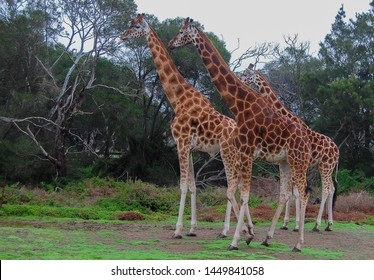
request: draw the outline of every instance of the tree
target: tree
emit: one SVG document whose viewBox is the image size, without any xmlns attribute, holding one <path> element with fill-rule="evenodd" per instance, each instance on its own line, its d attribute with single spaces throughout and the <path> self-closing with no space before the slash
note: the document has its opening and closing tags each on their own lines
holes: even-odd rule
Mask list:
<svg viewBox="0 0 374 280">
<path fill-rule="evenodd" d="M 59 44 L 53 44 L 44 38 L 37 41 L 39 44 L 44 43 L 43 47 L 49 51 L 41 54 L 27 48 L 30 52 L 29 56 L 43 73 L 39 78 L 35 91 L 47 98 L 49 102 L 44 102 L 49 108 L 49 113 L 41 116 L 29 115 L 23 118 L 13 117 L 2 117 L 3 121 L 13 124 L 16 128 L 34 142 L 39 149 L 43 158 L 48 160 L 55 168 L 57 177 L 65 177 L 67 173 L 67 154 L 72 151 L 67 145 L 68 140 L 72 142 L 78 141 L 94 154 L 95 150 L 72 128 L 75 117 L 86 114 L 81 109 L 86 96 L 98 88 L 110 89 L 127 94 L 119 88 L 115 88 L 108 85 L 97 83 L 97 69 L 100 58 L 111 53 L 115 50 L 115 40 L 118 36 L 124 18 L 129 19 L 135 12 L 135 3 L 130 0 L 82 0 L 78 1 L 45 1 L 46 6 L 42 7 L 41 11 L 50 11 L 50 4 L 57 4 L 62 21 L 55 25 L 63 27 L 58 30 L 58 37 L 65 39 L 65 45 Z M 54 134 L 54 143 L 48 145 L 39 138 L 41 131 Z M 25 8 L 23 14 L 39 14 L 40 21 L 45 23 L 45 14 L 39 10 L 29 10 Z M 32 34 L 43 34 L 46 29 L 43 24 L 43 32 L 32 29 Z M 25 41 L 29 43 L 35 42 L 35 40 L 27 40 L 23 37 L 19 42 Z M 26 86 L 31 88 L 30 79 L 27 75 Z M 21 59 L 21 65 L 27 65 L 28 59 Z"/>
<path fill-rule="evenodd" d="M 281 100 L 290 111 L 307 121 L 308 113 L 304 111 L 304 106 L 302 97 L 304 88 L 301 79 L 304 74 L 311 70 L 311 66 L 315 65 L 314 60 L 310 53 L 310 46 L 309 42 L 299 42 L 298 35 L 294 35 L 285 37 L 284 38 L 286 46 L 283 50 L 278 44 L 274 49 L 274 55 L 275 59 L 265 64 L 263 71 L 268 75 L 270 82 Z"/>
<path fill-rule="evenodd" d="M 371 2 L 371 8 L 368 12 L 356 15 L 356 19 L 345 22 L 345 8 L 341 7 L 332 26 L 331 33 L 327 34 L 324 41 L 320 45 L 320 57 L 323 67 L 321 71 L 307 74 L 304 78 L 304 84 L 307 91 L 305 97 L 309 98 L 316 106 L 313 123 L 316 128 L 323 133 L 332 135 L 341 149 L 341 166 L 362 171 L 368 176 L 373 176 L 374 164 L 374 133 L 373 129 L 374 117 L 373 113 L 374 107 L 373 97 L 374 87 L 373 57 L 374 39 L 374 2 Z"/>
</svg>

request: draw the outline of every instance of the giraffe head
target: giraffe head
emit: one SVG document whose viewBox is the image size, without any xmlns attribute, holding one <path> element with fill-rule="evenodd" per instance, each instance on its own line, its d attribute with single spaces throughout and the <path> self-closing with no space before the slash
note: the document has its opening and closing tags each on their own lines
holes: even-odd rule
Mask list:
<svg viewBox="0 0 374 280">
<path fill-rule="evenodd" d="M 257 72 L 253 69 L 254 65 L 252 64 L 250 64 L 247 69 L 245 69 L 240 77 L 241 81 L 246 84 L 249 85 L 253 83 L 255 83 L 257 76 Z"/>
<path fill-rule="evenodd" d="M 179 33 L 169 42 L 168 47 L 168 48 L 172 49 L 186 45 L 187 45 L 193 42 L 196 37 L 197 34 L 197 30 L 194 24 L 193 25 L 193 20 L 187 17 L 184 23 L 184 24 L 180 29 Z"/>
<path fill-rule="evenodd" d="M 135 38 L 146 37 L 148 36 L 150 32 L 150 28 L 148 24 L 145 19 L 145 15 L 143 14 L 138 14 L 137 17 L 132 20 L 130 26 L 120 37 L 121 40 L 125 40 L 131 38 Z"/>
</svg>

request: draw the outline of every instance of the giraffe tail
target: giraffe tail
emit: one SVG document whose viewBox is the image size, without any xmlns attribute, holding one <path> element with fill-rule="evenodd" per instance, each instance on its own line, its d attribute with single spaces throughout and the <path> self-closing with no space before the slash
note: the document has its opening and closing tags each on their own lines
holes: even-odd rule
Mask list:
<svg viewBox="0 0 374 280">
<path fill-rule="evenodd" d="M 333 181 L 334 189 L 335 189 L 334 191 L 332 203 L 332 204 L 333 209 L 337 198 L 338 182 L 337 178 L 338 174 L 338 162 L 336 165 L 335 177 Z"/>
</svg>

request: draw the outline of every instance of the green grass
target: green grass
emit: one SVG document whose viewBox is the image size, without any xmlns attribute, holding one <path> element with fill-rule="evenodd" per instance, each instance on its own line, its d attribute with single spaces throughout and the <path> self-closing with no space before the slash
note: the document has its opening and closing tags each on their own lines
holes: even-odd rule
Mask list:
<svg viewBox="0 0 374 280">
<path fill-rule="evenodd" d="M 98 260 L 102 259 L 113 260 L 190 260 L 216 259 L 221 260 L 230 259 L 253 260 L 266 260 L 277 259 L 278 254 L 290 254 L 290 248 L 284 244 L 275 242 L 268 247 L 264 247 L 258 242 L 252 242 L 249 247 L 242 246 L 240 251 L 227 251 L 229 240 L 212 238 L 208 240 L 191 239 L 183 240 L 183 244 L 198 247 L 192 252 L 178 252 L 168 251 L 166 247 L 181 244 L 179 240 L 162 240 L 158 239 L 126 240 L 122 237 L 120 232 L 108 229 L 98 230 L 66 230 L 58 228 L 41 228 L 33 227 L 31 223 L 27 224 L 27 219 L 24 224 L 14 220 L 2 218 L 3 226 L 0 232 L 0 259 L 33 260 L 60 260 L 64 259 L 75 260 Z M 301 255 L 312 259 L 344 259 L 344 252 L 324 249 L 303 248 Z M 350 230 L 360 226 L 352 223 L 336 223 L 337 230 Z M 52 219 L 53 223 L 61 220 L 59 219 Z M 365 226 L 372 231 L 372 226 Z"/>
</svg>

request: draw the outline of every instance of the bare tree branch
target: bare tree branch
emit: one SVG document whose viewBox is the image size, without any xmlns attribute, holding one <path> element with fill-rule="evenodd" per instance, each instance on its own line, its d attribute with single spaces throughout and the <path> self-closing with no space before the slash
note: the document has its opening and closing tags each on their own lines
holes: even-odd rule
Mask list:
<svg viewBox="0 0 374 280">
<path fill-rule="evenodd" d="M 251 47 L 246 50 L 241 56 L 230 63 L 230 68 L 234 71 L 240 67 L 242 66 L 243 61 L 248 59 L 250 58 L 255 60 L 256 61 L 252 64 L 256 64 L 262 60 L 260 59 L 267 59 L 273 56 L 274 54 L 274 44 L 270 43 L 264 43 L 262 44 L 254 46 L 256 47 Z M 240 41 L 238 39 L 238 46 L 235 50 L 230 53 L 232 53 L 239 49 L 239 45 Z"/>
</svg>

